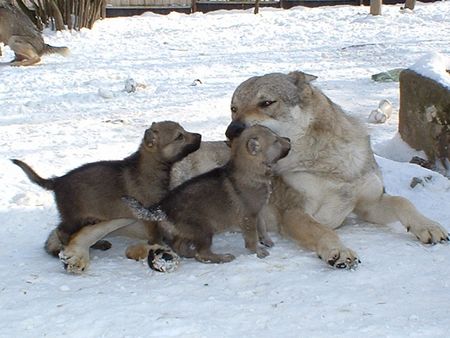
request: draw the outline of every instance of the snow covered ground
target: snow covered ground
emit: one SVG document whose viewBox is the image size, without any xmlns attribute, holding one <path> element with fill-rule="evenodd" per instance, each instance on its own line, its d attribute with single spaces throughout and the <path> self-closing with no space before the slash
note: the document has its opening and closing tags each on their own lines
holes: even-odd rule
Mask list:
<svg viewBox="0 0 450 338">
<path fill-rule="evenodd" d="M 46 42 L 55 45 L 67 45 L 71 50 L 71 57 L 46 56 L 38 66 L 24 68 L 0 67 L 0 175 L 2 190 L 0 197 L 0 337 L 392 337 L 450 337 L 450 245 L 424 246 L 398 225 L 376 226 L 353 219 L 338 231 L 344 242 L 359 254 L 362 263 L 355 271 L 339 271 L 328 267 L 312 253 L 300 248 L 293 242 L 273 234 L 276 245 L 263 261 L 245 252 L 240 234 L 231 233 L 218 236 L 215 242 L 216 251 L 231 251 L 238 258 L 229 264 L 207 265 L 184 259 L 176 272 L 167 275 L 153 272 L 145 264 L 127 260 L 122 253 L 131 240 L 118 237 L 112 239 L 113 248 L 105 252 L 93 251 L 90 269 L 82 277 L 67 274 L 58 260 L 48 256 L 43 249 L 43 242 L 58 220 L 52 194 L 29 182 L 21 170 L 10 162 L 9 158 L 24 159 L 44 176 L 59 175 L 83 163 L 103 159 L 119 159 L 135 151 L 147 126 L 153 121 L 170 119 L 178 121 L 189 130 L 202 133 L 205 140 L 221 140 L 230 120 L 229 103 L 235 87 L 250 76 L 298 69 L 320 76 L 316 84 L 351 114 L 365 120 L 381 99 L 389 99 L 394 105 L 394 115 L 384 124 L 367 124 L 383 171 L 388 192 L 409 197 L 422 212 L 449 228 L 450 182 L 441 175 L 407 163 L 414 152 L 403 144 L 396 133 L 398 120 L 398 83 L 374 83 L 370 75 L 386 70 L 410 66 L 430 51 L 450 55 L 450 1 L 428 4 L 418 3 L 415 11 L 402 13 L 399 6 L 383 6 L 383 16 L 369 17 L 367 7 L 296 8 L 289 10 L 262 9 L 260 16 L 249 11 L 221 11 L 195 15 L 172 14 L 165 16 L 146 14 L 138 17 L 109 19 L 96 23 L 94 29 L 77 32 L 45 32 Z M 146 86 L 131 94 L 123 91 L 125 82 L 129 77 Z M 433 178 L 413 189 L 408 186 L 413 176 Z M 6 47 L 0 61 L 5 62 L 12 58 L 12 52 Z M 190 86 L 198 78 L 203 84 Z"/>
</svg>

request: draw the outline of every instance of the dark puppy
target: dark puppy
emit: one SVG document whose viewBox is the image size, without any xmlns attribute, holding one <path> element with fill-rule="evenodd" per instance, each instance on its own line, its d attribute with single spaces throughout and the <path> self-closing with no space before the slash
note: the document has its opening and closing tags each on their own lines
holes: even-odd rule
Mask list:
<svg viewBox="0 0 450 338">
<path fill-rule="evenodd" d="M 128 207 L 123 204 L 121 197 L 125 195 L 133 195 L 147 205 L 153 204 L 161 200 L 168 192 L 171 166 L 200 147 L 201 135 L 187 132 L 178 123 L 166 121 L 153 124 L 146 132 L 139 149 L 133 154 L 122 160 L 97 162 L 86 164 L 69 172 L 63 176 L 45 179 L 36 174 L 26 163 L 18 160 L 11 160 L 25 172 L 31 181 L 48 190 L 54 191 L 55 197 L 61 220 L 56 229 L 51 232 L 45 246 L 48 253 L 57 256 L 64 246 L 68 244 L 71 237 L 84 227 L 101 222 L 124 218 L 133 219 L 133 214 Z M 148 238 L 158 242 L 158 231 L 151 222 L 146 222 L 144 230 Z"/>
<path fill-rule="evenodd" d="M 182 184 L 173 190 L 158 204 L 146 209 L 135 199 L 131 198 L 124 199 L 133 211 L 135 216 L 140 219 L 157 221 L 160 229 L 165 239 L 175 252 L 184 257 L 193 257 L 201 262 L 221 263 L 233 260 L 234 256 L 230 254 L 216 254 L 211 251 L 212 238 L 215 233 L 229 229 L 237 225 L 242 230 L 246 247 L 260 258 L 267 256 L 268 252 L 263 247 L 258 247 L 257 222 L 257 216 L 259 212 L 267 202 L 271 191 L 270 184 L 272 173 L 272 165 L 287 155 L 290 149 L 290 143 L 288 139 L 280 137 L 264 126 L 254 126 L 242 131 L 241 135 L 232 141 L 231 150 L 231 159 L 225 166 L 214 169 L 202 175 L 196 177 Z"/>
</svg>

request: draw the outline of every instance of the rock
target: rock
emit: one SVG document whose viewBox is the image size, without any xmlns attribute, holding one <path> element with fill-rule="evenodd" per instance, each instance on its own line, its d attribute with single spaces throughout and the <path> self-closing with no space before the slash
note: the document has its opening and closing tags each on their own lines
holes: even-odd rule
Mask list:
<svg viewBox="0 0 450 338">
<path fill-rule="evenodd" d="M 434 163 L 439 159 L 442 165 L 446 168 L 446 160 L 450 158 L 449 144 L 450 142 L 450 89 L 442 84 L 408 69 L 401 72 L 400 79 L 400 100 L 399 123 L 399 132 L 403 140 L 415 149 L 424 151 L 430 161 Z"/>
<path fill-rule="evenodd" d="M 372 80 L 376 81 L 377 82 L 398 82 L 399 80 L 399 76 L 403 69 L 401 68 L 397 68 L 395 69 L 389 70 L 384 72 L 378 73 L 371 76 Z"/>
</svg>

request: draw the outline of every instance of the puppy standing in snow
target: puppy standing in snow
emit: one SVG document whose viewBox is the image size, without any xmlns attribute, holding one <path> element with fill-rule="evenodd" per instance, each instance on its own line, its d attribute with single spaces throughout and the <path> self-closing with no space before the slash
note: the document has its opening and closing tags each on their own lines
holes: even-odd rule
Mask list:
<svg viewBox="0 0 450 338">
<path fill-rule="evenodd" d="M 46 251 L 55 256 L 59 255 L 68 272 L 79 273 L 85 269 L 89 262 L 89 248 L 106 234 L 98 235 L 102 225 L 111 231 L 120 228 L 129 235 L 150 240 L 155 243 L 159 242 L 159 234 L 153 222 L 138 222 L 131 211 L 120 199 L 125 195 L 133 195 L 148 206 L 159 201 L 168 193 L 171 167 L 175 163 L 200 147 L 201 134 L 187 132 L 177 122 L 165 121 L 152 124 L 146 131 L 138 151 L 123 160 L 111 161 L 103 161 L 86 164 L 62 176 L 46 179 L 41 177 L 27 164 L 18 160 L 11 160 L 25 172 L 31 181 L 48 190 L 54 191 L 55 197 L 61 220 L 56 229 L 51 232 L 45 244 Z M 94 224 L 100 226 L 95 229 Z"/>
<path fill-rule="evenodd" d="M 227 230 L 233 226 L 238 225 L 243 234 L 246 248 L 261 258 L 268 255 L 268 251 L 258 245 L 257 218 L 259 212 L 268 201 L 271 189 L 272 168 L 277 161 L 285 157 L 290 149 L 290 143 L 288 139 L 280 137 L 264 126 L 254 126 L 243 131 L 241 135 L 232 141 L 231 150 L 231 159 L 227 164 L 185 182 L 173 190 L 159 203 L 147 209 L 134 199 L 130 198 L 123 199 L 128 203 L 137 218 L 157 221 L 163 236 L 175 252 L 182 256 L 192 258 L 205 263 L 219 263 L 231 261 L 235 257 L 230 254 L 218 254 L 211 251 L 212 238 L 215 233 Z"/>
</svg>

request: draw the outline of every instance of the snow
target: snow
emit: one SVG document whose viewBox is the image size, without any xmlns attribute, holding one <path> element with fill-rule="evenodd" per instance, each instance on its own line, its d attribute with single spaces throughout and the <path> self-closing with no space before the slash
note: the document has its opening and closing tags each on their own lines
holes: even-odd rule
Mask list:
<svg viewBox="0 0 450 338">
<path fill-rule="evenodd" d="M 450 57 L 436 52 L 427 54 L 422 57 L 413 65 L 409 68 L 422 76 L 427 77 L 437 82 L 450 89 Z"/>
<path fill-rule="evenodd" d="M 170 119 L 180 122 L 186 129 L 202 133 L 204 140 L 221 140 L 230 120 L 229 103 L 235 87 L 249 77 L 271 72 L 287 72 L 298 69 L 320 77 L 315 83 L 348 112 L 366 123 L 389 193 L 407 197 L 424 213 L 449 228 L 450 182 L 443 176 L 407 162 L 415 153 L 398 138 L 398 83 L 378 83 L 371 81 L 370 75 L 395 68 L 408 68 L 425 55 L 450 55 L 450 2 L 418 3 L 414 11 L 400 12 L 401 5 L 383 6 L 383 16 L 368 16 L 368 7 L 342 6 L 309 9 L 300 7 L 289 10 L 263 9 L 258 16 L 250 11 L 226 11 L 189 15 L 174 13 L 164 16 L 149 13 L 137 17 L 108 19 L 96 23 L 94 29 L 77 32 L 45 32 L 45 40 L 52 45 L 66 45 L 72 50 L 68 59 L 57 55 L 45 56 L 38 66 L 23 68 L 0 67 L 0 165 L 2 192 L 0 199 L 0 337 L 362 337 L 448 337 L 450 333 L 450 245 L 422 245 L 400 225 L 376 226 L 352 218 L 338 232 L 343 241 L 360 256 L 362 263 L 355 271 L 333 270 L 317 258 L 315 254 L 276 234 L 272 234 L 275 244 L 267 258 L 259 259 L 245 251 L 241 234 L 227 233 L 216 237 L 215 251 L 234 253 L 236 260 L 224 265 L 207 265 L 183 258 L 177 271 L 166 274 L 151 271 L 146 264 L 127 260 L 124 256 L 125 247 L 134 240 L 121 237 L 112 238 L 113 247 L 106 252 L 91 251 L 92 263 L 82 276 L 67 275 L 59 261 L 44 253 L 43 244 L 58 218 L 52 194 L 29 182 L 21 170 L 9 162 L 9 158 L 23 159 L 44 176 L 59 175 L 83 163 L 105 159 L 121 159 L 136 150 L 146 127 L 154 121 Z M 384 98 L 393 104 L 392 116 L 384 124 L 368 124 L 367 118 Z M 409 185 L 412 177 L 429 177 L 413 189 Z M 3 48 L 2 63 L 14 57 L 8 48 Z M 135 91 L 126 91 L 127 84 L 136 83 Z M 440 59 L 431 63 L 433 67 L 444 63 Z"/>
</svg>

